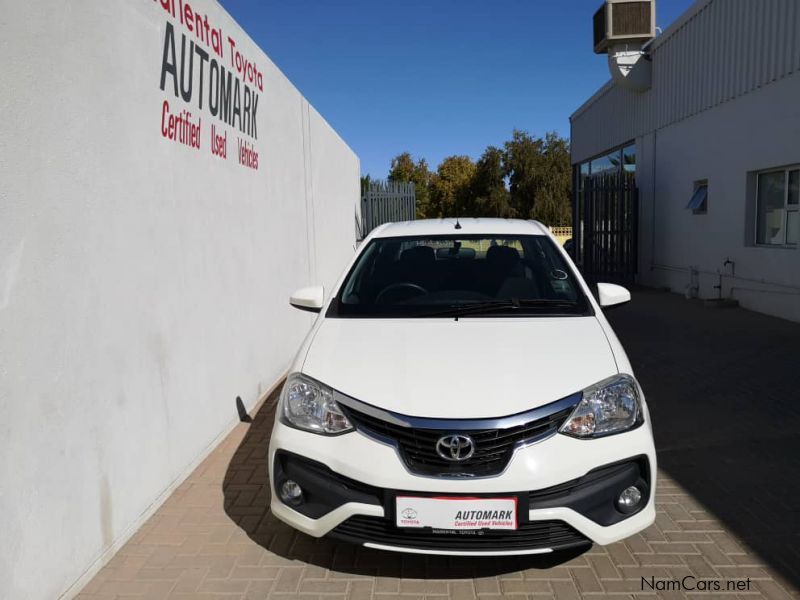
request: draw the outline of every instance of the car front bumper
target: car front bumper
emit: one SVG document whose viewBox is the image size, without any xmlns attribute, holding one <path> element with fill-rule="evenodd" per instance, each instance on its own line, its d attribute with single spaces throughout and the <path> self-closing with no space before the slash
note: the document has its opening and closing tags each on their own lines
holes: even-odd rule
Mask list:
<svg viewBox="0 0 800 600">
<path fill-rule="evenodd" d="M 654 506 L 656 459 L 651 430 L 647 423 L 629 432 L 593 440 L 580 440 L 557 434 L 529 446 L 517 449 L 505 470 L 499 475 L 481 478 L 445 478 L 410 474 L 395 448 L 358 432 L 328 437 L 302 432 L 277 421 L 271 438 L 269 455 L 272 512 L 276 517 L 314 538 L 326 535 L 376 548 L 428 554 L 470 555 L 503 555 L 543 553 L 593 543 L 604 545 L 623 539 L 649 526 L 656 519 Z M 474 537 L 468 535 L 453 537 L 394 528 L 393 500 L 398 492 L 421 495 L 476 496 L 516 496 L 520 501 L 518 532 L 486 531 Z M 624 516 L 615 508 L 614 501 L 625 486 L 644 481 L 646 494 L 638 511 Z M 303 507 L 286 505 L 279 497 L 276 486 L 290 477 L 312 492 Z"/>
</svg>

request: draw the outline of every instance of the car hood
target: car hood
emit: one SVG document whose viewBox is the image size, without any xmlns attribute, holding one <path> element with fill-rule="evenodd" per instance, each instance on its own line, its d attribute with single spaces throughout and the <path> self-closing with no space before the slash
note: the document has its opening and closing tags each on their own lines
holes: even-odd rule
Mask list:
<svg viewBox="0 0 800 600">
<path fill-rule="evenodd" d="M 479 418 L 504 416 L 519 413 L 565 397 L 618 372 L 614 356 L 599 322 L 593 317 L 569 317 L 565 318 L 411 319 L 375 319 L 345 318 L 324 319 L 311 344 L 302 367 L 303 372 L 345 394 L 368 404 L 409 416 L 437 418 Z"/>
</svg>

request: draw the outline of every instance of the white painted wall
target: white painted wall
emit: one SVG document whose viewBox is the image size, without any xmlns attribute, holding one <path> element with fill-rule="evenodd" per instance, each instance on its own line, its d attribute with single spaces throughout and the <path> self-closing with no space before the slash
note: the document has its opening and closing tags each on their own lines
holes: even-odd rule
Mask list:
<svg viewBox="0 0 800 600">
<path fill-rule="evenodd" d="M 753 229 L 755 205 L 754 172 L 767 169 L 800 163 L 800 103 L 800 73 L 796 73 L 761 89 L 637 139 L 637 180 L 640 190 L 640 281 L 648 285 L 667 287 L 683 294 L 690 278 L 688 268 L 700 269 L 700 298 L 717 298 L 718 270 L 730 275 L 733 268 L 722 266 L 726 258 L 735 261 L 735 278 L 723 277 L 723 296 L 736 298 L 743 307 L 800 322 L 800 248 L 755 247 L 747 235 Z M 708 214 L 696 215 L 685 208 L 692 195 L 694 181 L 709 179 Z M 656 149 L 655 172 L 653 162 L 653 145 Z"/>
<path fill-rule="evenodd" d="M 194 0 L 191 6 L 229 34 L 265 75 L 258 112 L 259 171 L 250 171 L 236 163 L 236 130 L 228 126 L 228 160 L 210 155 L 210 113 L 192 108 L 204 120 L 199 152 L 161 138 L 161 102 L 180 108 L 183 103 L 159 87 L 166 22 L 173 22 L 177 36 L 186 31 L 153 0 L 74 0 L 65 2 L 8 2 L 0 15 L 0 52 L 3 58 L 0 104 L 0 538 L 0 598 L 46 599 L 72 594 L 106 555 L 128 537 L 146 514 L 235 421 L 237 394 L 250 406 L 281 376 L 312 318 L 287 306 L 291 290 L 317 281 L 331 286 L 353 249 L 359 182 L 358 158 L 214 0 Z"/>
</svg>

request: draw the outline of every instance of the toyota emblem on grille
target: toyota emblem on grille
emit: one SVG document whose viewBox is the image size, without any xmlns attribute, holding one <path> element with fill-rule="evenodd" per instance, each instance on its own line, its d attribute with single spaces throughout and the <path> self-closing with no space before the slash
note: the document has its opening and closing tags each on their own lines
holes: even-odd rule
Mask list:
<svg viewBox="0 0 800 600">
<path fill-rule="evenodd" d="M 436 444 L 436 450 L 439 455 L 446 460 L 459 462 L 464 461 L 472 457 L 475 451 L 475 443 L 468 435 L 450 434 L 440 438 Z"/>
</svg>

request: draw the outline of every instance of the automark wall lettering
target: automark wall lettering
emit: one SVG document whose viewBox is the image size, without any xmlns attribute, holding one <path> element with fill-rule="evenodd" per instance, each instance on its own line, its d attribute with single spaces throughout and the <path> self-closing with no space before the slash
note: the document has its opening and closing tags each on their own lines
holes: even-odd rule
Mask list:
<svg viewBox="0 0 800 600">
<path fill-rule="evenodd" d="M 220 159 L 228 160 L 228 127 L 236 131 L 236 159 L 240 165 L 255 170 L 259 169 L 259 153 L 255 144 L 258 139 L 258 124 L 257 115 L 260 95 L 263 91 L 263 75 L 255 61 L 245 55 L 238 47 L 235 40 L 209 21 L 208 16 L 195 12 L 190 4 L 181 0 L 152 0 L 183 28 L 178 30 L 169 18 L 165 23 L 160 74 L 160 89 L 168 96 L 162 102 L 160 116 L 161 133 L 163 137 L 196 151 L 206 150 Z M 204 121 L 204 115 L 210 115 L 210 127 L 208 120 Z"/>
</svg>

